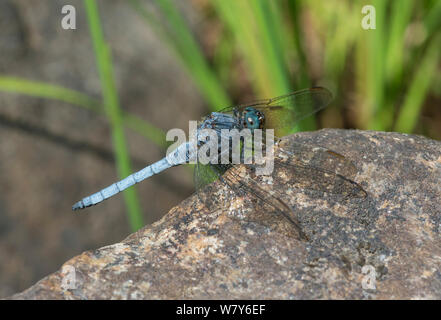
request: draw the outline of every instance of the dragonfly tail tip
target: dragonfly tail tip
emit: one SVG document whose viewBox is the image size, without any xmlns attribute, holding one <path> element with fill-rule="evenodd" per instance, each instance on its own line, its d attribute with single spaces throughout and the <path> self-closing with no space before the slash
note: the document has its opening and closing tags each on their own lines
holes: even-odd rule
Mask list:
<svg viewBox="0 0 441 320">
<path fill-rule="evenodd" d="M 80 201 L 76 203 L 72 206 L 72 211 L 77 211 L 75 210 L 83 209 L 85 207 L 81 201 Z"/>
</svg>

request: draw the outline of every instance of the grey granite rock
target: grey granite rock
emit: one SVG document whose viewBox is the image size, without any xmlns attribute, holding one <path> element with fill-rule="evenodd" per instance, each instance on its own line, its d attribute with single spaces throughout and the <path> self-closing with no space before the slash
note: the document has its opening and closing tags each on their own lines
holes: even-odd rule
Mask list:
<svg viewBox="0 0 441 320">
<path fill-rule="evenodd" d="M 418 136 L 393 133 L 325 129 L 320 131 L 296 134 L 285 138 L 285 143 L 308 143 L 329 148 L 351 160 L 357 169 L 352 178 L 367 191 L 367 196 L 351 199 L 339 197 L 332 194 L 293 189 L 285 185 L 283 200 L 290 206 L 308 240 L 302 240 L 250 221 L 240 221 L 231 218 L 227 209 L 222 210 L 206 207 L 197 196 L 192 196 L 173 209 L 159 221 L 142 229 L 119 243 L 84 253 L 66 262 L 60 270 L 46 277 L 30 288 L 9 298 L 15 299 L 276 299 L 441 299 L 441 143 Z M 212 189 L 221 194 L 226 188 L 216 183 Z"/>
</svg>

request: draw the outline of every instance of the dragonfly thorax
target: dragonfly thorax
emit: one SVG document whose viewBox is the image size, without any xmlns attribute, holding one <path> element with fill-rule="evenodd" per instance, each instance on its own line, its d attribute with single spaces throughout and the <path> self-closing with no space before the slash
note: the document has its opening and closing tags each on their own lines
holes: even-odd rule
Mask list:
<svg viewBox="0 0 441 320">
<path fill-rule="evenodd" d="M 198 125 L 198 129 L 211 129 L 215 130 L 219 135 L 222 129 L 226 129 L 230 130 L 235 129 L 241 129 L 241 124 L 238 117 L 229 114 L 217 112 L 213 112 L 208 116 Z"/>
<path fill-rule="evenodd" d="M 230 113 L 217 112 L 213 112 L 208 116 L 198 125 L 197 132 L 197 145 L 198 149 L 203 146 L 211 148 L 204 148 L 204 153 L 206 149 L 206 154 L 211 160 L 218 164 L 224 163 L 222 157 L 228 156 L 229 163 L 232 163 L 233 152 L 240 152 L 240 158 L 243 159 L 243 145 L 245 137 L 241 134 L 247 135 L 242 131 L 247 128 L 253 134 L 254 129 L 263 128 L 264 120 L 264 115 L 253 107 L 248 107 L 242 110 L 234 108 Z M 207 129 L 214 131 L 214 136 L 208 133 Z M 235 149 L 239 146 L 239 150 Z"/>
</svg>

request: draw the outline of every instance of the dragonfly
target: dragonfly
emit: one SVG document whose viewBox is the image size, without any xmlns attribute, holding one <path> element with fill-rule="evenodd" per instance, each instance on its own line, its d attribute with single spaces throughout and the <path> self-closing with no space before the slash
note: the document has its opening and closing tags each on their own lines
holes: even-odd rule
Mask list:
<svg viewBox="0 0 441 320">
<path fill-rule="evenodd" d="M 283 190 L 292 187 L 302 190 L 309 190 L 339 194 L 348 197 L 363 197 L 367 195 L 363 188 L 353 180 L 357 170 L 353 162 L 338 153 L 323 147 L 297 143 L 286 143 L 281 137 L 292 131 L 299 122 L 326 107 L 332 100 L 332 93 L 324 87 L 314 87 L 297 91 L 278 97 L 228 107 L 217 112 L 213 112 L 201 120 L 197 125 L 196 141 L 188 141 L 180 145 L 171 153 L 162 159 L 123 179 L 75 203 L 71 209 L 78 210 L 95 205 L 142 181 L 171 167 L 188 163 L 195 158 L 194 183 L 198 195 L 208 208 L 224 207 L 235 203 L 234 199 L 241 198 L 246 200 L 246 206 L 261 213 L 247 221 L 255 221 L 266 226 L 271 226 L 293 237 L 304 240 L 308 238 L 302 229 L 298 219 L 283 197 Z M 245 144 L 243 140 L 233 148 L 232 143 L 232 135 L 225 137 L 223 130 L 240 130 L 249 129 L 253 136 L 260 130 L 272 129 L 273 134 L 267 135 L 263 147 L 271 141 L 277 146 L 277 154 L 271 158 L 273 169 L 268 176 L 255 174 L 263 164 L 245 160 L 246 150 L 252 159 L 256 150 L 254 144 Z M 219 153 L 209 153 L 209 163 L 199 161 L 199 151 L 208 145 L 213 147 Z M 218 188 L 207 191 L 215 182 L 227 187 L 228 195 L 218 196 L 213 194 Z M 200 133 L 206 129 L 213 130 L 217 135 L 217 139 L 206 140 L 200 139 Z M 240 154 L 240 165 L 231 162 L 233 149 L 238 150 Z M 289 181 L 282 179 L 284 171 L 291 173 Z M 226 153 L 230 163 L 221 162 L 220 158 Z M 235 217 L 239 219 L 244 210 L 233 208 L 237 213 Z"/>
</svg>

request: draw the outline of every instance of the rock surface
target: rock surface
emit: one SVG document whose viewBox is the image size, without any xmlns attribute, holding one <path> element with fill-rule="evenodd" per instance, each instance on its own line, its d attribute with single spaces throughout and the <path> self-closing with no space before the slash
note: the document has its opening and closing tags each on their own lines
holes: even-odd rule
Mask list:
<svg viewBox="0 0 441 320">
<path fill-rule="evenodd" d="M 309 240 L 297 239 L 256 223 L 231 219 L 228 210 L 208 209 L 195 194 L 174 208 L 159 221 L 142 229 L 119 243 L 84 253 L 66 262 L 60 270 L 46 277 L 30 288 L 9 298 L 16 299 L 407 299 L 441 299 L 441 143 L 418 136 L 393 133 L 320 129 L 320 131 L 296 134 L 285 138 L 287 143 L 307 143 L 328 148 L 349 158 L 358 170 L 353 178 L 367 193 L 367 198 L 343 199 L 329 193 L 316 193 L 285 187 L 285 199 Z M 216 183 L 217 192 L 223 192 L 226 187 Z"/>
</svg>

